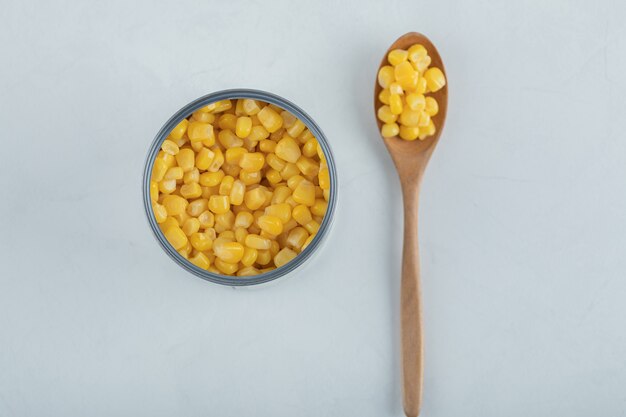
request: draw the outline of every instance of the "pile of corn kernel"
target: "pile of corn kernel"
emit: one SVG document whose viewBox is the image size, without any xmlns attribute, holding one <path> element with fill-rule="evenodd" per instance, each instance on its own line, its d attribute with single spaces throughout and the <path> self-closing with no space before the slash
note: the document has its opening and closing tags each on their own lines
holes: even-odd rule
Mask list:
<svg viewBox="0 0 626 417">
<path fill-rule="evenodd" d="M 316 139 L 301 120 L 277 106 L 250 99 L 218 101 L 198 110 L 178 124 L 163 143 L 153 165 L 150 186 L 150 194 L 154 216 L 168 242 L 181 255 L 200 268 L 222 275 L 252 276 L 283 266 L 292 260 L 311 243 L 319 229 L 327 208 L 330 190 L 330 178 L 324 154 Z"/>
<path fill-rule="evenodd" d="M 431 58 L 423 45 L 415 44 L 407 50 L 397 49 L 391 51 L 387 57 L 389 65 L 382 66 L 378 74 L 378 82 L 382 89 L 378 98 L 384 104 L 378 108 L 377 117 L 384 123 L 381 129 L 382 137 L 391 137 L 399 135 L 402 139 L 411 141 L 417 139 L 423 140 L 436 132 L 435 124 L 431 118 L 437 114 L 439 109 L 438 104 L 434 97 L 425 94 L 436 92 L 446 85 L 446 80 L 442 70 L 436 67 L 429 67 L 431 63 Z"/>
</svg>

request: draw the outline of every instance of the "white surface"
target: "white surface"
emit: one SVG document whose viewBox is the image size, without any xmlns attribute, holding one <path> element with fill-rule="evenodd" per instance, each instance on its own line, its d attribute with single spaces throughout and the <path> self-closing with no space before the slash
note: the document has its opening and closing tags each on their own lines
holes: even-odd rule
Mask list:
<svg viewBox="0 0 626 417">
<path fill-rule="evenodd" d="M 422 196 L 421 231 L 426 349 L 424 416 L 624 416 L 626 408 L 626 292 L 624 247 L 626 243 L 626 155 L 624 2 L 340 2 L 258 2 L 225 4 L 205 2 L 9 2 L 2 5 L 0 88 L 2 136 L 0 174 L 0 416 L 401 416 L 397 304 L 401 240 L 400 193 L 393 167 L 376 132 L 372 108 L 372 85 L 380 55 L 397 36 L 413 29 L 429 34 L 447 63 L 451 98 L 446 130 L 427 172 Z M 141 205 L 140 180 L 145 154 L 155 133 L 172 113 L 201 94 L 232 87 L 251 87 L 275 92 L 299 104 L 317 120 L 331 141 L 340 170 L 340 205 L 332 234 L 322 254 L 297 275 L 265 287 L 235 290 L 207 283 L 188 274 L 166 257 L 150 233 Z"/>
</svg>

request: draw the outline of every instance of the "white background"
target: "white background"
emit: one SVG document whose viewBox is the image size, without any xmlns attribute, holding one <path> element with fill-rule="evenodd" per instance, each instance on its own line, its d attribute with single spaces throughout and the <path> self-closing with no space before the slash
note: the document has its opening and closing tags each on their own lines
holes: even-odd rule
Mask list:
<svg viewBox="0 0 626 417">
<path fill-rule="evenodd" d="M 510 1 L 406 2 L 234 2 L 10 1 L 2 3 L 0 87 L 0 191 L 0 416 L 401 416 L 398 304 L 401 233 L 400 191 L 393 166 L 377 134 L 371 102 L 375 70 L 385 48 L 405 31 L 418 30 L 432 37 L 446 63 L 450 92 L 448 124 L 425 177 L 420 215 L 426 355 L 423 416 L 626 416 L 626 140 L 626 34 L 623 27 L 626 10 L 623 2 Z M 141 203 L 141 172 L 149 144 L 166 119 L 186 103 L 209 92 L 237 86 L 269 90 L 296 102 L 316 119 L 329 138 L 340 170 L 340 203 L 333 232 L 316 260 L 288 278 L 257 289 L 234 289 L 208 283 L 185 272 L 165 255 L 150 232 Z"/>
</svg>

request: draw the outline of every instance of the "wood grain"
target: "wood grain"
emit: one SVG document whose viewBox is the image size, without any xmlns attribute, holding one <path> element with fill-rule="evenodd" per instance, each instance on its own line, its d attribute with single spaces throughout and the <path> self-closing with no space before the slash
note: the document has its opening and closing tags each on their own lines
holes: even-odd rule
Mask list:
<svg viewBox="0 0 626 417">
<path fill-rule="evenodd" d="M 404 235 L 400 302 L 401 314 L 402 363 L 403 377 L 403 404 L 406 417 L 418 417 L 421 408 L 423 385 L 423 344 L 418 237 L 418 209 L 420 185 L 426 166 L 439 139 L 444 126 L 447 111 L 448 93 L 448 83 L 445 87 L 430 95 L 436 99 L 439 105 L 439 113 L 432 118 L 437 130 L 434 135 L 423 140 L 406 141 L 398 137 L 382 138 L 395 164 L 400 179 L 403 197 L 404 219 Z M 431 66 L 439 67 L 446 75 L 444 66 L 438 51 L 429 39 L 420 33 L 410 32 L 397 39 L 390 47 L 383 58 L 379 68 L 387 64 L 387 53 L 394 49 L 406 49 L 417 43 L 424 45 L 432 59 Z M 382 104 L 378 98 L 381 88 L 376 79 L 374 93 L 374 115 Z M 376 118 L 379 131 L 383 123 Z"/>
</svg>

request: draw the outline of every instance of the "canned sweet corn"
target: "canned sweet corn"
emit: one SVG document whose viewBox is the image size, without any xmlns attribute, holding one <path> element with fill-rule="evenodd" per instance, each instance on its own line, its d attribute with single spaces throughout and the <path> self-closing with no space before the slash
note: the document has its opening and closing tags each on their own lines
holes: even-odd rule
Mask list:
<svg viewBox="0 0 626 417">
<path fill-rule="evenodd" d="M 143 200 L 148 221 L 159 243 L 169 256 L 185 269 L 202 278 L 220 284 L 236 286 L 257 284 L 273 280 L 294 270 L 311 257 L 329 233 L 337 201 L 337 175 L 333 156 L 326 137 L 317 125 L 303 110 L 281 97 L 263 91 L 238 89 L 222 91 L 204 96 L 189 104 L 172 116 L 159 132 L 150 147 L 143 175 Z"/>
</svg>

